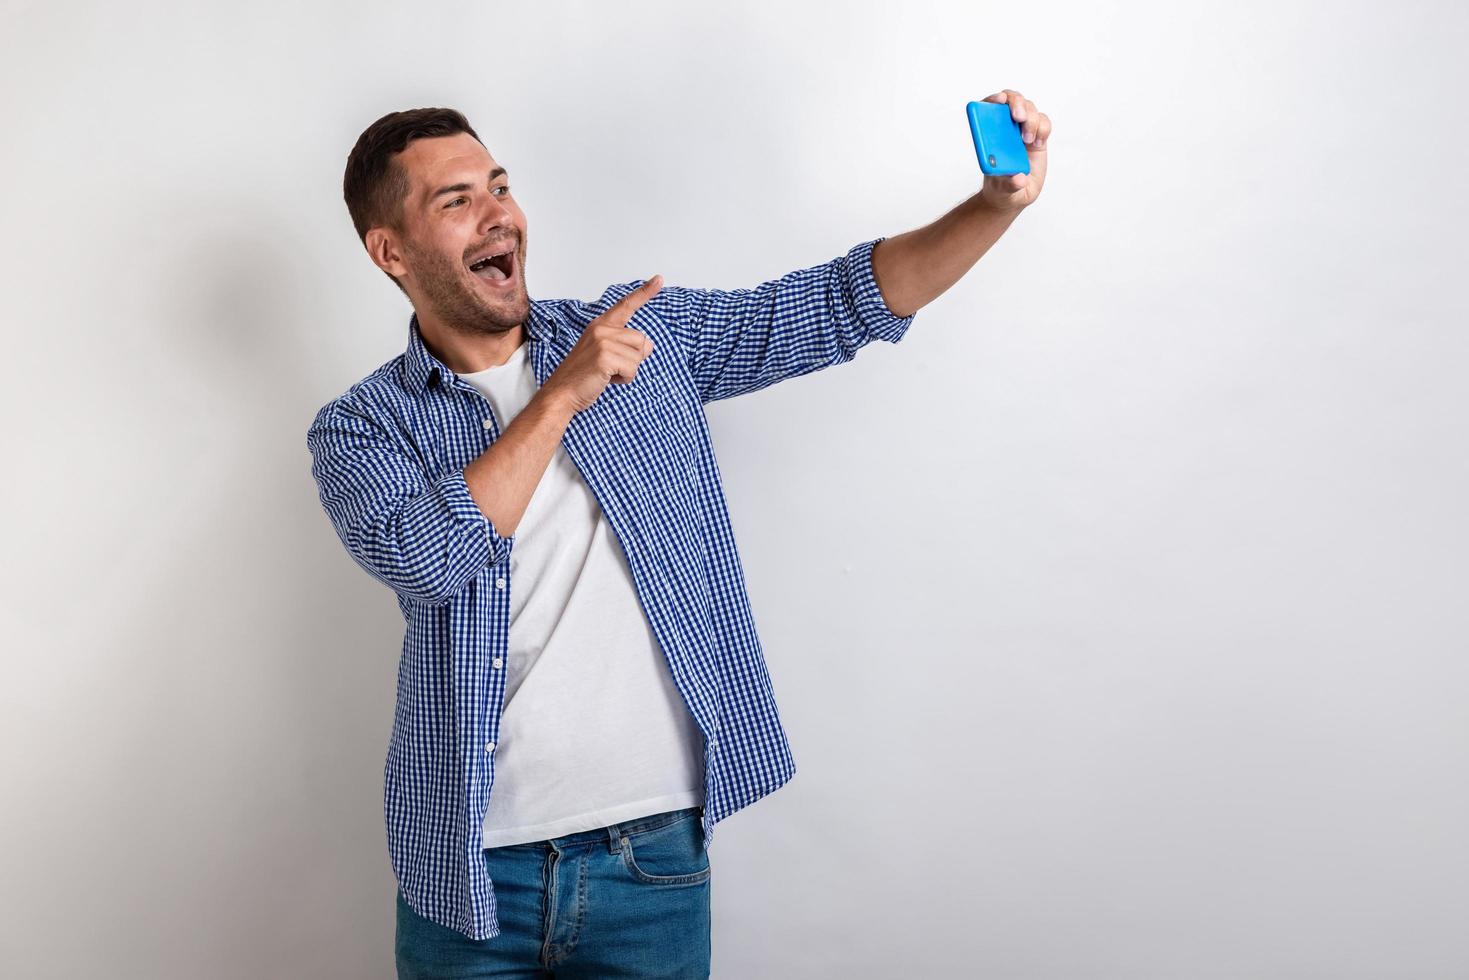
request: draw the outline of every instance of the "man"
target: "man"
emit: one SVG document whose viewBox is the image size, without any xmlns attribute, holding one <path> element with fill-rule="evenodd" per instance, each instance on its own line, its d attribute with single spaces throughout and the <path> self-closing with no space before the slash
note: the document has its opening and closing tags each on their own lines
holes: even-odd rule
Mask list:
<svg viewBox="0 0 1469 980">
<path fill-rule="evenodd" d="M 934 223 L 743 291 L 664 287 L 660 278 L 608 287 L 598 302 L 529 299 L 526 285 L 527 219 L 511 193 L 509 176 L 458 111 L 428 108 L 386 115 L 363 132 L 347 161 L 343 195 L 364 248 L 412 302 L 407 349 L 321 408 L 306 435 L 323 508 L 354 561 L 395 591 L 406 626 L 383 789 L 388 846 L 398 887 L 396 952 L 400 977 L 524 970 L 526 976 L 708 976 L 710 954 L 708 849 L 716 822 L 782 786 L 795 772 L 752 618 L 702 405 L 847 361 L 873 339 L 899 342 L 916 313 L 969 270 L 1040 192 L 1051 121 L 1008 89 L 987 99 L 1009 105 L 1030 152 L 1030 176 L 986 177 L 981 191 Z"/>
</svg>

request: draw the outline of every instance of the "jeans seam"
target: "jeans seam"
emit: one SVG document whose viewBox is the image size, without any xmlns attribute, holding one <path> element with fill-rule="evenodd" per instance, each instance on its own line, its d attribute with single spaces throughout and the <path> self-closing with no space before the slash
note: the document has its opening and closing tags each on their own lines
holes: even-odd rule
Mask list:
<svg viewBox="0 0 1469 980">
<path fill-rule="evenodd" d="M 587 886 L 588 868 L 591 857 L 590 849 L 583 852 L 578 862 L 579 871 L 577 889 L 577 910 L 574 926 L 566 947 L 568 953 L 576 947 L 585 921 L 588 901 L 588 890 Z"/>
<path fill-rule="evenodd" d="M 555 928 L 555 917 L 557 898 L 557 868 L 561 852 L 553 847 L 547 857 L 547 861 L 543 866 L 543 874 L 545 886 L 543 890 L 543 923 L 544 937 L 540 955 L 541 964 L 549 970 L 554 964 L 552 959 L 553 953 L 552 944 Z"/>
</svg>

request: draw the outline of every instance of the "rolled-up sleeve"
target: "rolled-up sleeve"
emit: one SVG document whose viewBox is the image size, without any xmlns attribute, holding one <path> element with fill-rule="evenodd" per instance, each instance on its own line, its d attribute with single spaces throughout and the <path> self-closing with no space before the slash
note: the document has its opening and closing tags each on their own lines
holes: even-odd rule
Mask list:
<svg viewBox="0 0 1469 980">
<path fill-rule="evenodd" d="M 780 381 L 851 360 L 861 348 L 875 339 L 898 343 L 917 314 L 899 318 L 886 306 L 872 271 L 871 251 L 882 237 L 859 244 L 827 263 L 791 272 L 753 288 L 729 290 L 705 289 L 664 285 L 646 307 L 664 321 L 678 340 L 704 403 L 756 391 Z M 642 283 L 637 282 L 603 297 L 614 300 Z"/>
<path fill-rule="evenodd" d="M 460 591 L 486 566 L 501 563 L 508 555 L 513 536 L 501 536 L 472 498 L 462 471 L 455 469 L 430 481 L 421 464 L 402 450 L 380 424 L 339 398 L 321 409 L 307 432 L 307 444 L 322 506 L 347 551 L 368 573 L 401 595 L 422 603 L 443 604 Z"/>
</svg>

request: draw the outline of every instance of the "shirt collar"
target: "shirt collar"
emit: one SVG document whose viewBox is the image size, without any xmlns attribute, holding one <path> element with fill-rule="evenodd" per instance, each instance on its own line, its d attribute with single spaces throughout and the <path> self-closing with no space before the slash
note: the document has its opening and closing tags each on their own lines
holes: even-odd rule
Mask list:
<svg viewBox="0 0 1469 980">
<path fill-rule="evenodd" d="M 403 367 L 405 381 L 410 391 L 420 393 L 439 387 L 447 387 L 458 376 L 428 350 L 423 340 L 415 311 L 411 316 L 409 324 L 409 341 Z M 523 325 L 527 334 L 527 342 L 545 343 L 556 337 L 559 327 L 559 321 L 549 308 L 543 309 L 539 301 L 531 300 L 529 315 Z"/>
</svg>

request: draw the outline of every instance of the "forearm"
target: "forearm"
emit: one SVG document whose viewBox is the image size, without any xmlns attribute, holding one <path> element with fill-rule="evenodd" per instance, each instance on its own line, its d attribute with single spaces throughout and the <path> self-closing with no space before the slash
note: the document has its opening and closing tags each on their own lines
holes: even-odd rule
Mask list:
<svg viewBox="0 0 1469 980">
<path fill-rule="evenodd" d="M 491 446 L 463 469 L 465 481 L 476 504 L 502 536 L 508 537 L 514 534 L 553 456 L 574 413 L 569 403 L 554 389 L 542 388 L 516 416 Z"/>
<path fill-rule="evenodd" d="M 976 194 L 927 226 L 884 239 L 875 246 L 872 255 L 873 274 L 888 308 L 897 316 L 910 316 L 935 299 L 966 274 L 1008 228 L 1020 211 L 1016 210 L 1003 212 L 988 208 Z"/>
</svg>

